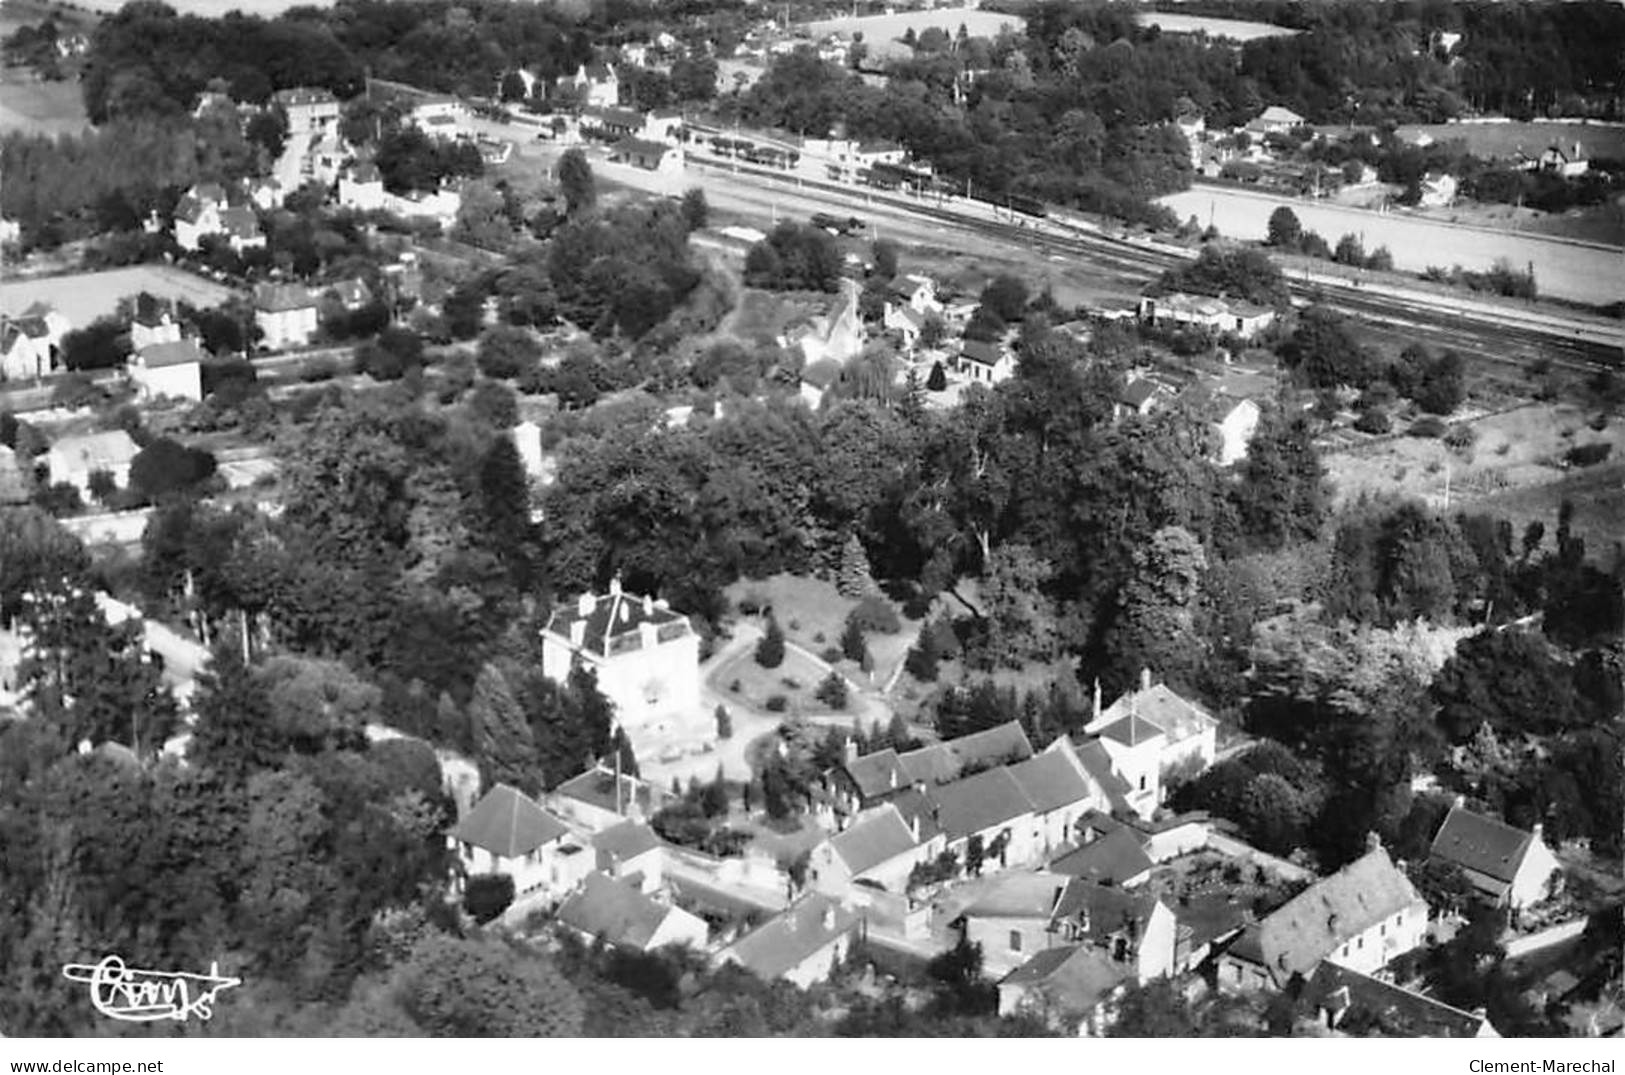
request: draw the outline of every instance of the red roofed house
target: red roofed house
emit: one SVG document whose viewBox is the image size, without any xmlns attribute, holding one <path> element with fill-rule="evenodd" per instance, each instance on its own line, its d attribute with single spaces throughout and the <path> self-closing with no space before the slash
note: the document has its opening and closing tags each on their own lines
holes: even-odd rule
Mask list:
<svg viewBox="0 0 1625 1075">
<path fill-rule="evenodd" d="M 678 717 L 693 716 L 699 705 L 699 639 L 686 617 L 670 609 L 665 601 L 623 594 L 618 577 L 604 596 L 586 595 L 554 612 L 542 634 L 544 675 L 563 683 L 575 660 L 580 659 L 596 673 L 598 688 L 615 704 L 618 720 L 640 754 L 651 737 L 674 729 Z"/>
<path fill-rule="evenodd" d="M 646 953 L 670 945 L 688 945 L 696 951 L 703 951 L 708 939 L 708 927 L 702 919 L 682 909 L 660 902 L 631 885 L 595 871 L 586 875 L 581 889 L 567 898 L 557 911 L 556 921 L 593 941 L 601 940 L 612 947 Z"/>
<path fill-rule="evenodd" d="M 507 784 L 497 784 L 454 827 L 448 838 L 465 875 L 506 874 L 513 878 L 516 898 L 533 892 L 558 897 L 578 886 L 595 866 L 595 856 L 582 846 L 567 826 L 524 793 Z"/>
<path fill-rule="evenodd" d="M 1457 865 L 1476 889 L 1496 905 L 1518 910 L 1544 900 L 1561 880 L 1561 866 L 1543 840 L 1542 826 L 1537 824 L 1532 831 L 1519 830 L 1500 821 L 1455 806 L 1448 814 L 1432 843 L 1429 860 Z"/>
<path fill-rule="evenodd" d="M 166 398 L 197 402 L 202 400 L 201 369 L 206 355 L 190 339 L 147 345 L 130 358 L 126 368 L 131 381 L 138 386 L 143 400 Z"/>
<path fill-rule="evenodd" d="M 1296 973 L 1308 977 L 1324 959 L 1362 973 L 1371 973 L 1424 944 L 1429 912 L 1428 905 L 1372 834 L 1368 853 L 1331 876 L 1321 879 L 1260 922 L 1245 928 L 1238 939 L 1218 958 L 1218 984 L 1226 989 L 1283 988 Z"/>
<path fill-rule="evenodd" d="M 783 979 L 803 988 L 828 979 L 847 955 L 862 922 L 858 916 L 835 899 L 814 892 L 755 931 L 737 940 L 720 954 L 721 962 L 738 964 L 768 982 Z"/>
</svg>

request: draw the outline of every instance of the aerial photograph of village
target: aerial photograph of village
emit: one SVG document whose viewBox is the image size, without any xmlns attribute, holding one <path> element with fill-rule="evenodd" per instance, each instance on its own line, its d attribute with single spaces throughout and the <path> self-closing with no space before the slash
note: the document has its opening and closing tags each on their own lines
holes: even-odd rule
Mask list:
<svg viewBox="0 0 1625 1075">
<path fill-rule="evenodd" d="M 15 1071 L 170 1071 L 65 1066 L 65 1038 L 146 1048 L 216 1038 L 1458 1038 L 1490 1058 L 1514 1039 L 1617 1039 L 1625 1019 L 1625 2 L 1594 0 L 688 0 L 2 0 L 0 48 L 0 1053 Z"/>
</svg>

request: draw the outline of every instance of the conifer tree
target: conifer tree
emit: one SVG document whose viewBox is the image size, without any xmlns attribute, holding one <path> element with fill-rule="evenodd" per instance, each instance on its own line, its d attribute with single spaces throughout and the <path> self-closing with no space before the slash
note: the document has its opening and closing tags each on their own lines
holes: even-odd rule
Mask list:
<svg viewBox="0 0 1625 1075">
<path fill-rule="evenodd" d="M 870 563 L 862 543 L 856 533 L 848 535 L 841 552 L 838 571 L 837 588 L 842 596 L 853 598 L 862 597 L 873 589 Z"/>
<path fill-rule="evenodd" d="M 783 662 L 785 654 L 785 637 L 776 618 L 770 615 L 768 620 L 767 631 L 755 650 L 755 660 L 761 667 L 770 669 L 779 667 Z"/>
</svg>

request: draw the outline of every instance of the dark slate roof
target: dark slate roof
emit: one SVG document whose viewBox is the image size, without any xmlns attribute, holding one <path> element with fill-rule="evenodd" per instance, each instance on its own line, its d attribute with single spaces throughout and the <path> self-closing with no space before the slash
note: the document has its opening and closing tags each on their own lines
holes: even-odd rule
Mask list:
<svg viewBox="0 0 1625 1075">
<path fill-rule="evenodd" d="M 643 125 L 643 116 L 636 111 L 614 107 L 590 107 L 583 110 L 583 118 L 597 121 L 600 125 L 618 127 L 628 129 L 640 129 Z"/>
<path fill-rule="evenodd" d="M 1136 713 L 1132 712 L 1126 716 L 1102 728 L 1099 735 L 1130 747 L 1135 747 L 1165 734 L 1162 728 Z"/>
<path fill-rule="evenodd" d="M 1008 771 L 1025 793 L 1036 811 L 1045 812 L 1085 801 L 1094 794 L 1095 789 L 1079 766 L 1065 753 L 1054 751 L 1033 756 L 1027 760 L 1008 767 Z"/>
<path fill-rule="evenodd" d="M 307 106 L 332 103 L 337 104 L 337 99 L 327 89 L 302 87 L 277 91 L 272 98 L 283 107 L 296 106 Z"/>
<path fill-rule="evenodd" d="M 1055 1006 L 1065 1011 L 1079 1013 L 1090 1010 L 1132 975 L 1132 964 L 1114 962 L 1094 946 L 1076 945 L 1043 950 L 1000 981 L 999 985 L 1041 989 Z"/>
<path fill-rule="evenodd" d="M 991 885 L 981 890 L 963 912 L 967 918 L 1032 918 L 1050 920 L 1071 879 L 1050 873 L 1014 871 L 1000 874 Z"/>
<path fill-rule="evenodd" d="M 673 909 L 650 898 L 628 884 L 616 881 L 597 871 L 588 874 L 582 888 L 563 903 L 557 913 L 558 920 L 568 926 L 612 945 L 644 950 Z"/>
<path fill-rule="evenodd" d="M 577 601 L 565 602 L 556 607 L 549 619 L 546 630 L 567 640 L 571 638 L 571 626 L 585 618 L 586 628 L 582 648 L 597 655 L 608 655 L 623 648 L 637 648 L 633 641 L 619 642 L 629 636 L 640 637 L 640 624 L 648 623 L 661 627 L 686 623 L 686 618 L 666 606 L 664 602 L 613 591 L 609 594 L 593 597 L 590 612 L 583 618 Z"/>
<path fill-rule="evenodd" d="M 1384 849 L 1378 847 L 1329 877 L 1321 879 L 1263 920 L 1258 933 L 1260 961 L 1279 982 L 1296 973 L 1308 974 L 1323 959 L 1346 942 L 1379 922 L 1423 901 L 1409 880 L 1394 864 Z"/>
<path fill-rule="evenodd" d="M 1451 809 L 1435 837 L 1430 852 L 1430 857 L 1454 864 L 1466 870 L 1482 874 L 1501 882 L 1511 883 L 1534 841 L 1532 833 L 1514 828 L 1495 819 L 1457 807 Z"/>
<path fill-rule="evenodd" d="M 245 207 L 229 207 L 221 212 L 221 226 L 230 234 L 239 238 L 251 238 L 259 235 L 260 231 L 257 218 L 252 210 Z"/>
<path fill-rule="evenodd" d="M 1004 356 L 1003 347 L 988 341 L 967 339 L 961 343 L 961 357 L 982 365 L 991 366 L 996 365 Z"/>
<path fill-rule="evenodd" d="M 1132 922 L 1137 935 L 1143 935 L 1145 925 L 1158 903 L 1156 897 L 1146 894 L 1132 894 L 1121 889 L 1072 878 L 1057 901 L 1053 911 L 1053 919 L 1083 926 L 1083 934 L 1093 939 L 1103 939 L 1128 928 Z"/>
<path fill-rule="evenodd" d="M 1054 872 L 1097 883 L 1120 885 L 1139 877 L 1151 870 L 1154 864 L 1145 851 L 1139 835 L 1132 829 L 1124 826 L 1077 850 L 1064 855 L 1053 861 L 1049 868 Z"/>
<path fill-rule="evenodd" d="M 497 784 L 457 824 L 452 833 L 453 839 L 480 847 L 500 857 L 511 859 L 525 855 L 546 844 L 563 838 L 569 831 L 564 824 L 523 793 L 508 784 Z"/>
<path fill-rule="evenodd" d="M 661 848 L 663 844 L 659 837 L 647 826 L 634 821 L 626 821 L 608 828 L 592 837 L 592 843 L 597 852 L 600 867 L 607 865 L 609 861 L 627 862 L 649 851 Z"/>
<path fill-rule="evenodd" d="M 999 981 L 998 985 L 1030 985 L 1044 981 L 1052 974 L 1068 959 L 1079 951 L 1079 946 L 1063 946 L 1040 951 L 1024 964 Z"/>
<path fill-rule="evenodd" d="M 920 842 L 924 843 L 942 834 L 943 830 L 933 815 L 933 804 L 923 791 L 911 788 L 887 800 L 888 804 L 896 808 L 905 821 L 912 825 L 918 821 Z"/>
<path fill-rule="evenodd" d="M 929 745 L 901 755 L 899 760 L 910 781 L 928 784 L 953 782 L 965 770 L 1025 760 L 1033 756 L 1032 746 L 1019 722 L 1011 721 L 1004 724 L 952 740 Z"/>
<path fill-rule="evenodd" d="M 612 148 L 613 155 L 641 159 L 653 159 L 657 160 L 674 149 L 664 143 L 633 137 L 620 139 Z"/>
<path fill-rule="evenodd" d="M 552 790 L 551 794 L 566 797 L 613 812 L 617 809 L 616 776 L 613 772 L 600 767 L 588 771 L 562 783 Z M 658 794 L 652 786 L 641 780 L 622 773 L 620 780 L 619 808 L 624 812 L 635 803 L 647 814 L 657 807 Z"/>
<path fill-rule="evenodd" d="M 956 782 L 927 789 L 926 794 L 936 807 L 938 822 L 952 840 L 990 829 L 1032 812 L 1033 805 L 1006 767 L 983 772 Z"/>
<path fill-rule="evenodd" d="M 1415 1037 L 1469 1038 L 1478 1036 L 1487 1021 L 1484 1017 L 1458 1009 L 1418 993 L 1329 962 L 1322 962 L 1309 980 L 1303 998 L 1316 1009 L 1338 1015 L 1354 1008 L 1393 1024 L 1393 1029 Z"/>
<path fill-rule="evenodd" d="M 744 967 L 770 982 L 789 971 L 858 926 L 858 917 L 836 901 L 820 894 L 812 894 L 774 918 L 757 930 L 735 942 L 730 951 Z M 826 928 L 825 920 L 826 910 L 832 914 L 833 928 Z"/>
<path fill-rule="evenodd" d="M 842 767 L 864 799 L 876 798 L 898 789 L 911 786 L 911 780 L 899 761 L 895 750 L 888 748 L 884 750 L 862 756 L 845 763 Z"/>
<path fill-rule="evenodd" d="M 842 369 L 839 363 L 830 359 L 821 359 L 808 364 L 800 373 L 800 382 L 825 391 L 839 379 Z"/>
<path fill-rule="evenodd" d="M 259 284 L 255 290 L 255 305 L 258 310 L 266 312 L 282 312 L 313 307 L 317 304 L 315 298 L 305 286 L 297 283 L 271 284 Z"/>
<path fill-rule="evenodd" d="M 829 838 L 832 848 L 845 864 L 852 875 L 857 876 L 879 865 L 914 850 L 916 844 L 909 824 L 895 807 L 889 804 L 857 819 L 849 828 Z"/>
<path fill-rule="evenodd" d="M 1130 406 L 1138 408 L 1162 391 L 1162 385 L 1145 377 L 1129 383 L 1125 388 L 1121 397 L 1121 401 Z"/>
<path fill-rule="evenodd" d="M 1200 706 L 1187 700 L 1163 683 L 1157 683 L 1147 689 L 1127 692 L 1102 713 L 1102 718 L 1109 721 L 1114 717 L 1134 714 L 1161 729 L 1171 743 L 1177 743 L 1217 726 L 1218 722 Z"/>
<path fill-rule="evenodd" d="M 1092 739 L 1076 747 L 1079 759 L 1085 769 L 1103 790 L 1112 809 L 1126 811 L 1131 809 L 1127 796 L 1132 789 L 1128 782 L 1113 769 L 1110 757 L 1098 740 Z"/>
<path fill-rule="evenodd" d="M 174 342 L 150 345 L 139 352 L 139 356 L 144 366 L 149 369 L 155 369 L 203 362 L 206 356 L 196 344 L 188 339 Z"/>
<path fill-rule="evenodd" d="M 351 166 L 349 176 L 351 181 L 357 183 L 372 183 L 381 181 L 381 174 L 375 164 L 370 161 L 361 161 Z"/>
</svg>

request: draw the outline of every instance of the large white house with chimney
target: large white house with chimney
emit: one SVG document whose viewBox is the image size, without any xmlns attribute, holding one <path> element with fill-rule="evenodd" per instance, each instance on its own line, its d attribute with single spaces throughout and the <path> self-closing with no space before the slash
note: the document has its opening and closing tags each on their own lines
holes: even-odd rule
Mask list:
<svg viewBox="0 0 1625 1075">
<path fill-rule="evenodd" d="M 675 729 L 680 717 L 694 714 L 700 703 L 699 638 L 685 616 L 671 609 L 665 601 L 623 593 L 618 577 L 605 595 L 583 594 L 574 602 L 555 610 L 543 632 L 543 674 L 560 682 L 567 679 L 574 661 L 579 660 L 596 673 L 598 688 L 615 704 L 618 721 L 640 754 L 651 739 L 660 738 Z"/>
</svg>

